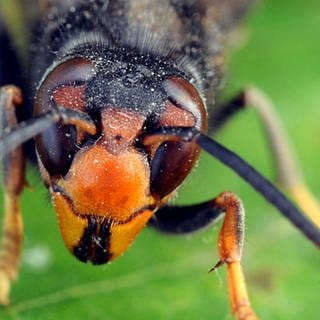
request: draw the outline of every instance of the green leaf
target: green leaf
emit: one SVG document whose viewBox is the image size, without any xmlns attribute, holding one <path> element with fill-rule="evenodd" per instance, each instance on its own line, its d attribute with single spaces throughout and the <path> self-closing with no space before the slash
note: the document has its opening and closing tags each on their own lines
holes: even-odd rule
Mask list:
<svg viewBox="0 0 320 320">
<path fill-rule="evenodd" d="M 11 297 L 12 306 L 0 310 L 0 319 L 115 319 L 232 319 L 229 307 L 226 275 L 224 266 L 214 273 L 206 273 L 218 260 L 216 241 L 219 225 L 186 237 L 175 237 L 159 234 L 152 230 L 144 230 L 130 249 L 120 258 L 109 265 L 96 267 L 78 262 L 67 251 L 60 236 L 54 212 L 50 204 L 44 188 L 31 170 L 28 176 L 34 190 L 26 190 L 23 195 L 23 207 L 25 226 L 24 254 L 19 279 L 13 286 Z M 267 92 L 273 100 L 297 151 L 308 184 L 320 200 L 319 162 L 320 158 L 320 61 L 320 43 L 319 39 L 320 21 L 320 6 L 318 0 L 293 1 L 269 0 L 255 7 L 237 36 L 246 42 L 233 51 L 230 61 L 225 96 L 229 96 L 247 84 L 254 84 Z M 195 171 L 182 188 L 176 201 L 180 203 L 192 203 L 212 198 L 223 190 L 233 190 L 241 197 L 245 205 L 247 222 L 243 263 L 252 304 L 258 315 L 264 320 L 289 319 L 318 319 L 320 312 L 319 296 L 320 288 L 320 255 L 318 250 L 275 210 L 235 175 L 205 154 Z M 271 155 L 254 111 L 241 114 L 227 125 L 218 136 L 218 140 L 237 152 L 273 180 L 274 174 Z"/>
</svg>

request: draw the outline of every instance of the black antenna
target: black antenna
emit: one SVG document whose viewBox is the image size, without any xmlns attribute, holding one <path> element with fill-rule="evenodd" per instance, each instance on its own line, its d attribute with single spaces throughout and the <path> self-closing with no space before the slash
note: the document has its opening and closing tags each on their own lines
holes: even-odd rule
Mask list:
<svg viewBox="0 0 320 320">
<path fill-rule="evenodd" d="M 64 124 L 74 125 L 90 134 L 94 135 L 96 132 L 96 125 L 89 115 L 81 111 L 65 108 L 61 106 L 57 106 L 50 112 L 24 122 L 20 122 L 17 127 L 2 130 L 0 134 L 0 160 L 7 154 L 18 146 L 41 133 L 59 121 L 60 121 Z"/>
<path fill-rule="evenodd" d="M 14 149 L 20 145 L 49 128 L 55 121 L 55 114 L 49 113 L 38 118 L 34 118 L 26 122 L 22 122 L 16 127 L 7 131 L 5 129 L 2 133 L 2 135 L 0 138 L 0 160 L 7 154 Z"/>
</svg>

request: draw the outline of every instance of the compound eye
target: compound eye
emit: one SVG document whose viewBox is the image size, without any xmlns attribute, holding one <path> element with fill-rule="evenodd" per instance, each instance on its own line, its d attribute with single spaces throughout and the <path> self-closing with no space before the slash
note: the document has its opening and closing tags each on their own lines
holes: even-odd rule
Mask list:
<svg viewBox="0 0 320 320">
<path fill-rule="evenodd" d="M 179 186 L 189 173 L 196 162 L 198 158 L 200 150 L 196 143 L 190 142 L 185 142 L 167 141 L 151 147 L 155 150 L 152 154 L 151 167 L 151 192 L 162 198 L 169 194 Z M 167 93 L 168 98 L 165 110 L 161 116 L 159 122 L 159 127 L 195 127 L 204 132 L 206 131 L 206 123 L 207 119 L 205 106 L 198 92 L 191 83 L 184 79 L 176 76 L 168 78 L 164 83 L 164 87 Z"/>
<path fill-rule="evenodd" d="M 205 105 L 197 89 L 188 81 L 183 78 L 177 76 L 173 76 L 164 81 L 164 88 L 167 94 L 168 98 L 168 102 L 167 106 L 172 105 L 179 109 L 184 111 L 185 114 L 190 113 L 194 118 L 194 124 L 190 125 L 190 121 L 186 118 L 186 120 L 181 119 L 172 125 L 170 122 L 170 126 L 194 126 L 195 127 L 203 132 L 207 132 L 207 113 Z M 165 118 L 169 118 L 173 115 L 169 115 Z"/>
<path fill-rule="evenodd" d="M 94 69 L 92 63 L 86 59 L 78 58 L 73 58 L 62 63 L 49 73 L 42 82 L 37 93 L 34 108 L 34 117 L 47 113 L 58 106 L 74 109 L 85 112 L 86 106 L 85 90 L 87 81 L 94 75 Z M 40 159 L 50 176 L 57 175 L 64 175 L 68 172 L 75 153 L 77 149 L 77 144 L 79 136 L 74 126 L 58 123 L 53 125 L 35 138 L 36 148 Z"/>
</svg>

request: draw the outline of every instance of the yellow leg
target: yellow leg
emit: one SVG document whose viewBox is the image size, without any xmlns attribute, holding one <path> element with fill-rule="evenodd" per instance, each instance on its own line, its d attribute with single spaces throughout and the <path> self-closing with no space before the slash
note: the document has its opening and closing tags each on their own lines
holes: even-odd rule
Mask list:
<svg viewBox="0 0 320 320">
<path fill-rule="evenodd" d="M 320 227 L 320 208 L 319 204 L 313 195 L 308 188 L 304 183 L 300 183 L 300 184 L 293 185 L 289 187 L 288 188 L 293 197 L 296 201 L 299 206 L 312 221 L 319 229 Z"/>
<path fill-rule="evenodd" d="M 23 225 L 17 197 L 5 193 L 5 210 L 0 256 L 0 304 L 7 305 L 9 302 L 9 295 L 11 282 L 17 278 L 17 276 L 20 260 L 23 235 Z"/>
<path fill-rule="evenodd" d="M 2 237 L 0 252 L 0 304 L 5 305 L 9 303 L 9 295 L 11 282 L 16 279 L 20 261 L 23 233 L 23 227 L 19 204 L 19 197 L 25 184 L 24 176 L 25 170 L 25 161 L 21 145 L 3 158 L 4 196 L 4 215 Z M 14 108 L 22 103 L 22 99 L 20 90 L 12 85 L 1 88 L 0 95 L 0 108 L 1 130 L 13 128 L 17 125 L 17 121 Z"/>
<path fill-rule="evenodd" d="M 230 299 L 231 309 L 236 319 L 241 320 L 254 320 L 258 319 L 251 307 L 241 263 L 244 233 L 244 210 L 241 201 L 235 194 L 228 192 L 224 192 L 211 202 L 211 205 L 218 210 L 222 210 L 225 212 L 225 216 L 221 230 L 219 234 L 218 247 L 220 256 L 220 260 L 212 270 L 224 264 L 226 264 L 228 272 L 228 279 Z"/>
<path fill-rule="evenodd" d="M 320 228 L 320 205 L 305 184 L 296 155 L 293 148 L 290 143 L 285 131 L 272 103 L 269 98 L 256 88 L 249 88 L 245 90 L 244 100 L 245 98 L 245 104 L 252 107 L 258 111 L 262 122 L 265 128 L 275 160 L 278 176 L 279 183 L 289 192 L 306 215 L 314 224 Z"/>
</svg>

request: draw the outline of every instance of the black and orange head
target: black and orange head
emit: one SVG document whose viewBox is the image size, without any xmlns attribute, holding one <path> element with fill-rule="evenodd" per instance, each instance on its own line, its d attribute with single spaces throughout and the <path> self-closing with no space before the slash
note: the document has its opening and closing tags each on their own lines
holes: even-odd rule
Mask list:
<svg viewBox="0 0 320 320">
<path fill-rule="evenodd" d="M 53 108 L 61 107 L 85 112 L 92 118 L 96 127 L 93 133 L 73 124 L 57 123 L 35 138 L 39 164 L 44 182 L 49 187 L 64 241 L 69 250 L 80 260 L 100 264 L 113 259 L 123 253 L 156 210 L 168 201 L 174 191 L 186 177 L 196 162 L 199 152 L 198 146 L 192 142 L 164 141 L 158 138 L 145 146 L 142 139 L 156 128 L 167 127 L 194 127 L 206 131 L 206 114 L 203 102 L 197 91 L 181 72 L 152 57 L 134 59 L 123 52 L 121 59 L 109 53 L 101 59 L 73 57 L 58 64 L 44 79 L 39 88 L 34 109 L 35 117 L 48 112 Z"/>
</svg>

